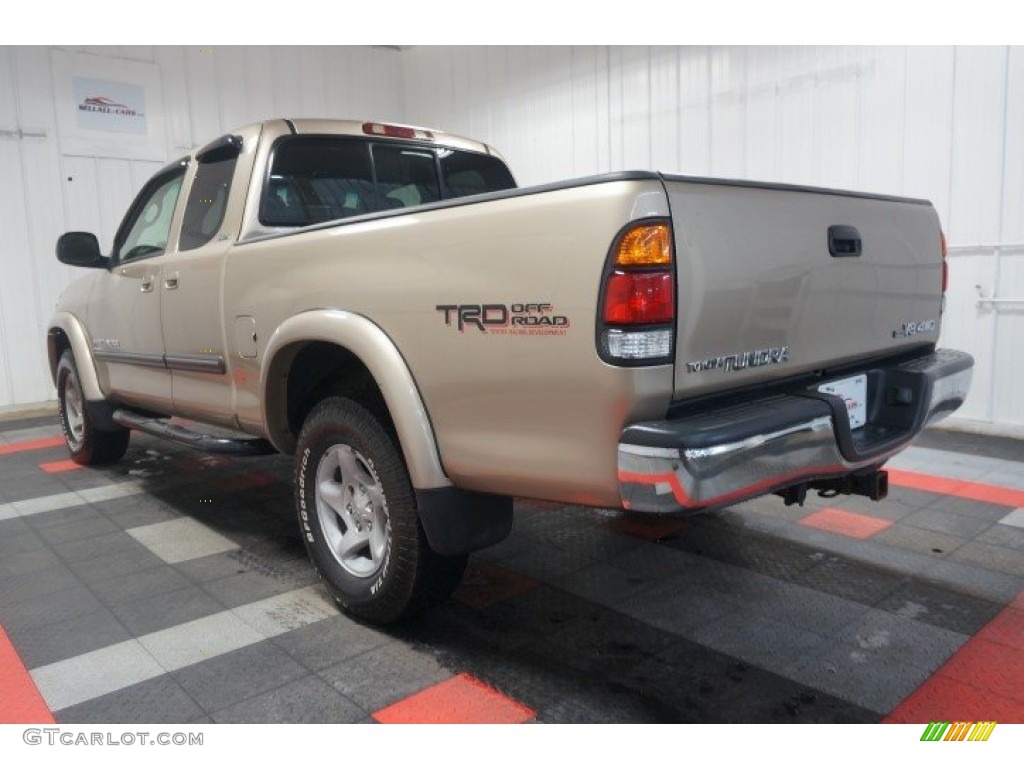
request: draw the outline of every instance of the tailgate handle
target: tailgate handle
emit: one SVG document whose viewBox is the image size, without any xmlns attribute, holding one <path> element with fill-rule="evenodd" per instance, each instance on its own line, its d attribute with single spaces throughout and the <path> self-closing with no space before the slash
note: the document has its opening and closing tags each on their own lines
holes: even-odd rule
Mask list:
<svg viewBox="0 0 1024 768">
<path fill-rule="evenodd" d="M 855 227 L 844 225 L 834 225 L 829 227 L 828 234 L 829 253 L 834 257 L 860 256 L 862 251 L 862 242 L 859 232 Z"/>
</svg>

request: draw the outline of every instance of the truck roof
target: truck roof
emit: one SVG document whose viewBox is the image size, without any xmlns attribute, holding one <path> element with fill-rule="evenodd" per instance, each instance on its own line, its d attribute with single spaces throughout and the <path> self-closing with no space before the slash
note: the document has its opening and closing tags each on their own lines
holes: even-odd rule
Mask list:
<svg viewBox="0 0 1024 768">
<path fill-rule="evenodd" d="M 347 135 L 366 137 L 382 140 L 414 140 L 436 145 L 493 155 L 501 157 L 499 153 L 487 144 L 440 130 L 399 123 L 348 119 L 298 118 L 283 118 L 296 134 L 316 134 Z M 267 120 L 261 123 L 265 126 L 273 121 Z"/>
</svg>

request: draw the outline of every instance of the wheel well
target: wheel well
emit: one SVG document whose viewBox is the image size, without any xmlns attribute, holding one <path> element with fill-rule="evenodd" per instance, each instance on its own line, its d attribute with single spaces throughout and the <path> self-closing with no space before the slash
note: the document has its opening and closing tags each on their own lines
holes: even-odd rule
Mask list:
<svg viewBox="0 0 1024 768">
<path fill-rule="evenodd" d="M 297 437 L 308 414 L 319 401 L 328 396 L 339 395 L 346 397 L 360 404 L 374 415 L 397 444 L 395 427 L 380 388 L 369 370 L 360 359 L 346 348 L 327 342 L 307 342 L 292 350 L 292 359 L 287 371 L 286 402 L 288 430 Z"/>
<path fill-rule="evenodd" d="M 71 348 L 71 344 L 69 338 L 63 330 L 59 328 L 53 328 L 49 330 L 47 341 L 49 365 L 50 372 L 55 384 L 56 372 L 57 366 L 64 351 Z"/>
</svg>

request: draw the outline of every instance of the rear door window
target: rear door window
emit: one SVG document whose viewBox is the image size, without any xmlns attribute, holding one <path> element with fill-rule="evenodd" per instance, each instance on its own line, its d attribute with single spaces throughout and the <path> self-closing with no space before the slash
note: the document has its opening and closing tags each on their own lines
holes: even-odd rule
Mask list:
<svg viewBox="0 0 1024 768">
<path fill-rule="evenodd" d="M 270 226 L 302 226 L 364 214 L 377 209 L 368 144 L 362 141 L 331 138 L 304 137 L 281 142 L 275 149 L 270 174 L 260 206 L 260 223 Z"/>
<path fill-rule="evenodd" d="M 232 157 L 214 162 L 201 163 L 197 168 L 189 193 L 184 213 L 179 241 L 179 251 L 186 251 L 201 247 L 212 239 L 219 229 L 223 221 L 237 158 Z"/>
</svg>

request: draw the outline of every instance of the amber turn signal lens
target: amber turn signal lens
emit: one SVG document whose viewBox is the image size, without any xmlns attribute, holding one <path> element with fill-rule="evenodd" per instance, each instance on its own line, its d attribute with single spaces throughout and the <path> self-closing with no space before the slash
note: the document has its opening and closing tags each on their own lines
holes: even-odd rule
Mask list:
<svg viewBox="0 0 1024 768">
<path fill-rule="evenodd" d="M 641 224 L 627 231 L 620 241 L 614 265 L 624 267 L 667 266 L 672 264 L 672 252 L 671 239 L 668 225 L 663 223 Z"/>
</svg>

